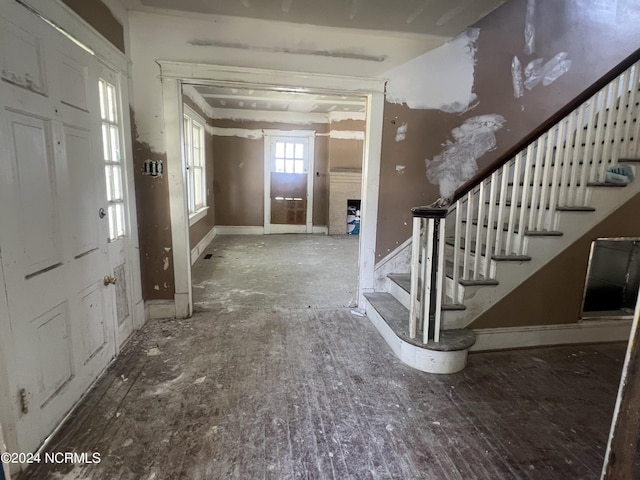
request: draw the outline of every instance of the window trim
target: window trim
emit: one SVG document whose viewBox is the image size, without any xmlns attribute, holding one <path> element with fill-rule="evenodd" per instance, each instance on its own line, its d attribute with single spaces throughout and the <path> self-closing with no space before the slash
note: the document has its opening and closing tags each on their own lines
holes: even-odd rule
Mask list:
<svg viewBox="0 0 640 480">
<path fill-rule="evenodd" d="M 203 117 L 187 104 L 183 104 L 183 149 L 184 163 L 186 171 L 187 206 L 189 217 L 189 226 L 191 226 L 199 221 L 207 215 L 209 207 L 207 200 L 207 168 L 206 161 L 207 157 L 206 140 L 206 127 L 207 123 Z M 195 194 L 194 181 L 190 171 L 195 167 L 192 159 L 193 143 L 191 137 L 193 130 L 192 126 L 188 140 L 187 133 L 184 129 L 184 120 L 188 120 L 191 127 L 195 122 L 202 130 L 201 149 L 202 166 L 198 166 L 202 171 L 202 206 L 196 208 L 196 199 L 191 197 Z M 190 209 L 192 204 L 194 205 L 194 210 Z"/>
</svg>

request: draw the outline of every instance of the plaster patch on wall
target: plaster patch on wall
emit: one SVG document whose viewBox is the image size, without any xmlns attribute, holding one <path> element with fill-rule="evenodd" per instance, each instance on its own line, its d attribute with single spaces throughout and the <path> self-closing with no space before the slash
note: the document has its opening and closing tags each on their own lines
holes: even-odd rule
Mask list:
<svg viewBox="0 0 640 480">
<path fill-rule="evenodd" d="M 263 138 L 264 134 L 263 130 L 259 129 L 226 128 L 216 127 L 212 127 L 208 126 L 207 130 L 210 134 L 214 136 L 227 137 L 237 137 L 258 140 Z"/>
<path fill-rule="evenodd" d="M 448 43 L 426 53 L 402 65 L 391 70 L 385 75 L 388 79 L 386 98 L 390 103 L 402 104 L 406 103 L 409 108 L 416 109 L 437 109 L 445 111 L 458 113 L 468 110 L 476 100 L 473 90 L 477 43 L 480 32 L 478 28 L 470 28 Z"/>
<path fill-rule="evenodd" d="M 514 93 L 515 98 L 521 98 L 524 94 L 523 74 L 521 62 L 517 56 L 513 57 L 511 70 L 512 74 L 512 78 Z"/>
<path fill-rule="evenodd" d="M 357 120 L 366 121 L 366 112 L 352 112 L 336 111 L 332 111 L 328 113 L 328 122 L 336 122 L 350 120 Z M 363 108 L 364 106 L 364 99 L 363 101 Z"/>
<path fill-rule="evenodd" d="M 235 49 L 260 52 L 292 54 L 297 55 L 326 57 L 382 63 L 388 58 L 387 55 L 369 55 L 353 51 L 343 50 L 331 50 L 299 49 L 294 49 L 279 47 L 272 47 L 239 43 L 200 39 L 193 39 L 186 42 L 195 47 L 214 47 L 230 49 Z"/>
<path fill-rule="evenodd" d="M 525 43 L 524 52 L 527 56 L 535 53 L 535 36 L 536 34 L 534 21 L 535 19 L 535 14 L 536 0 L 527 0 L 527 5 L 525 21 L 525 28 L 524 33 Z"/>
<path fill-rule="evenodd" d="M 443 151 L 431 160 L 425 159 L 427 177 L 430 182 L 439 186 L 441 198 L 446 199 L 452 197 L 456 189 L 474 176 L 478 170 L 477 160 L 486 153 L 495 148 L 496 144 L 495 132 L 501 129 L 505 121 L 503 116 L 496 114 L 488 114 L 469 118 L 461 125 L 453 129 L 451 133 L 454 141 L 448 140 Z"/>
<path fill-rule="evenodd" d="M 407 123 L 405 122 L 406 123 L 402 123 L 402 125 L 397 128 L 397 132 L 395 137 L 395 141 L 398 142 L 404 141 L 406 138 L 406 134 L 408 127 Z"/>
<path fill-rule="evenodd" d="M 571 67 L 572 61 L 567 58 L 567 52 L 560 52 L 551 59 L 545 63 L 543 58 L 539 58 L 529 62 L 524 71 L 525 80 L 524 85 L 529 91 L 541 83 L 546 87 L 558 79 L 559 77 L 568 72 Z"/>
<path fill-rule="evenodd" d="M 395 168 L 397 173 L 401 175 L 405 173 L 406 166 L 402 165 L 396 165 L 396 167 Z"/>
<path fill-rule="evenodd" d="M 169 259 L 168 257 L 164 257 L 163 260 L 163 270 L 168 270 L 169 266 Z"/>
<path fill-rule="evenodd" d="M 361 131 L 351 131 L 331 130 L 329 133 L 329 138 L 334 139 L 353 140 L 357 140 L 364 141 L 365 136 L 365 132 Z M 315 135 L 318 136 L 324 136 L 326 135 L 320 134 Z"/>
</svg>

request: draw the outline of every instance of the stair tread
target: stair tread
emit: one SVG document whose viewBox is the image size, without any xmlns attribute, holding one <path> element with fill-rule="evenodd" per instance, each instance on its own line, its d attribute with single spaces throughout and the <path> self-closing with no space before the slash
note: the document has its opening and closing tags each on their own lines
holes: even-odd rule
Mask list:
<svg viewBox="0 0 640 480">
<path fill-rule="evenodd" d="M 470 279 L 459 279 L 460 284 L 464 286 L 492 286 L 500 284 L 496 279 L 486 279 L 482 277 L 474 280 Z M 446 260 L 445 263 L 445 272 L 447 277 L 453 279 L 453 271 L 454 269 L 452 261 Z M 463 270 L 461 266 L 460 269 L 459 278 L 462 276 L 461 270 Z"/>
<path fill-rule="evenodd" d="M 540 230 L 531 230 L 525 229 L 524 235 L 531 236 L 561 236 L 564 234 L 558 231 Z M 515 234 L 519 234 L 519 225 L 515 225 L 513 233 Z M 504 222 L 503 231 L 508 233 L 508 224 Z M 478 226 L 477 219 L 472 220 L 472 225 Z M 484 223 L 482 228 L 488 228 L 488 224 Z M 461 223 L 466 224 L 466 220 L 462 220 Z M 493 228 L 497 230 L 497 224 Z"/>
<path fill-rule="evenodd" d="M 406 292 L 410 294 L 411 280 L 411 273 L 393 273 L 386 276 L 395 283 Z M 466 306 L 458 303 L 454 303 L 451 297 L 445 296 L 442 306 L 442 310 L 447 311 L 461 310 L 465 310 Z"/>
<path fill-rule="evenodd" d="M 559 205 L 555 207 L 556 211 L 573 212 L 593 212 L 597 210 L 593 207 L 585 206 L 563 206 Z M 510 201 L 505 202 L 505 207 L 510 208 L 512 205 Z M 522 204 L 523 203 L 519 202 L 516 204 L 516 208 L 522 208 Z M 491 205 L 491 201 L 486 201 L 484 205 Z M 548 211 L 549 206 L 545 204 L 544 209 Z M 530 204 L 527 204 L 526 208 L 530 209 L 532 208 Z M 494 205 L 498 206 L 501 204 L 497 201 Z M 537 205 L 534 209 L 538 210 L 541 208 Z"/>
<path fill-rule="evenodd" d="M 590 182 L 589 181 L 588 186 L 593 187 L 624 187 L 628 186 L 628 183 L 621 183 L 601 182 Z"/>
<path fill-rule="evenodd" d="M 409 338 L 408 332 L 409 322 L 409 310 L 404 307 L 393 295 L 385 292 L 374 292 L 363 294 L 371 305 L 380 315 L 391 328 L 396 335 L 406 342 L 419 347 L 431 350 L 440 351 L 456 351 L 468 349 L 475 343 L 475 336 L 471 330 L 460 329 L 444 330 L 441 333 L 441 341 L 438 343 L 431 341 L 426 344 L 422 343 L 418 338 L 413 339 Z"/>
</svg>

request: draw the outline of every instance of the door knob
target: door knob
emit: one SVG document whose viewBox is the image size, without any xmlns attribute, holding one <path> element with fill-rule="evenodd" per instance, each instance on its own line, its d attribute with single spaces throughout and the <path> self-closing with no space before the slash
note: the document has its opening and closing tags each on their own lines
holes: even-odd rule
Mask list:
<svg viewBox="0 0 640 480">
<path fill-rule="evenodd" d="M 117 278 L 108 275 L 104 277 L 103 282 L 105 286 L 111 285 L 115 285 L 117 280 L 115 279 Z"/>
</svg>

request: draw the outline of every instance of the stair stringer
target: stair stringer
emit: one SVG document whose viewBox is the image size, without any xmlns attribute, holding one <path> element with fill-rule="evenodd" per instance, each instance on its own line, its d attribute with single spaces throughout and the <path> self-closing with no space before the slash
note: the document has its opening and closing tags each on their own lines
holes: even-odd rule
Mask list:
<svg viewBox="0 0 640 480">
<path fill-rule="evenodd" d="M 527 237 L 528 247 L 527 253 L 532 259 L 526 262 L 495 262 L 496 278 L 500 284 L 493 286 L 465 286 L 463 302 L 467 309 L 459 311 L 442 311 L 442 318 L 444 329 L 465 328 L 494 304 L 505 297 L 520 284 L 543 267 L 594 227 L 640 192 L 640 181 L 636 181 L 623 188 L 590 187 L 591 205 L 597 209 L 593 212 L 557 212 L 557 229 L 564 234 L 559 237 L 543 237 L 533 236 Z"/>
</svg>

